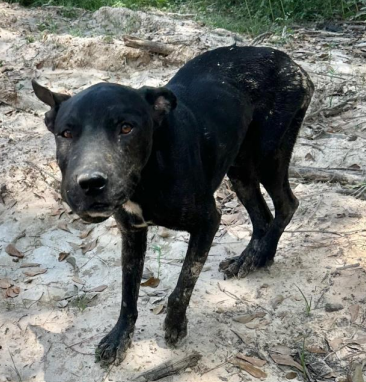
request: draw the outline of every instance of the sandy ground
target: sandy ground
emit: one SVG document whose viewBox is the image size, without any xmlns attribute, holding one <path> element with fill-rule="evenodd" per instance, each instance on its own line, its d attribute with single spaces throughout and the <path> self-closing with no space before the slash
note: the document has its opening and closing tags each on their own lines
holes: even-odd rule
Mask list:
<svg viewBox="0 0 366 382">
<path fill-rule="evenodd" d="M 362 377 L 351 377 L 365 357 L 366 345 L 365 309 L 366 263 L 365 255 L 366 207 L 361 187 L 353 189 L 330 183 L 310 183 L 297 179 L 291 184 L 301 204 L 280 243 L 274 265 L 242 279 L 225 280 L 218 270 L 219 262 L 228 256 L 239 254 L 250 240 L 251 226 L 247 213 L 225 183 L 216 195 L 223 214 L 223 219 L 207 262 L 198 282 L 188 311 L 189 333 L 184 343 L 175 350 L 166 348 L 163 331 L 164 305 L 176 282 L 187 246 L 188 234 L 150 228 L 145 274 L 161 278 L 158 288 L 141 287 L 139 303 L 139 315 L 133 344 L 123 364 L 104 370 L 94 363 L 94 347 L 114 324 L 119 314 L 121 278 L 120 261 L 121 241 L 113 218 L 100 225 L 86 225 L 61 202 L 58 191 L 59 172 L 55 163 L 53 138 L 41 122 L 45 109 L 31 91 L 30 79 L 34 77 L 54 90 L 75 93 L 97 82 L 110 81 L 137 87 L 144 85 L 163 85 L 186 59 L 202 51 L 236 42 L 242 46 L 251 40 L 223 30 L 210 31 L 203 26 L 179 16 L 106 9 L 91 13 L 77 10 L 71 14 L 54 7 L 30 10 L 0 2 L 0 288 L 0 381 L 41 381 L 54 382 L 131 381 L 141 373 L 164 362 L 198 351 L 202 356 L 198 365 L 163 380 L 180 382 L 207 381 L 252 381 L 258 379 L 228 362 L 237 352 L 267 361 L 260 369 L 265 372 L 267 381 L 295 380 L 360 382 Z M 363 23 L 342 24 L 337 32 L 319 28 L 287 28 L 279 35 L 266 36 L 262 44 L 285 50 L 310 73 L 316 86 L 316 92 L 310 113 L 324 110 L 308 120 L 301 132 L 293 157 L 293 165 L 334 168 L 354 168 L 360 176 L 366 167 L 364 106 L 361 101 L 350 103 L 336 115 L 327 116 L 326 109 L 354 96 L 363 97 L 366 67 L 363 63 L 366 27 Z M 153 55 L 146 51 L 125 47 L 122 37 L 125 33 L 175 46 L 174 52 L 168 57 Z M 306 368 L 280 365 L 279 356 L 301 363 L 299 355 L 304 355 Z M 20 259 L 9 255 L 5 249 L 10 243 L 25 256 Z M 328 312 L 325 304 L 341 304 L 337 312 Z M 303 295 L 312 303 L 308 313 Z M 247 323 L 236 322 L 237 316 L 244 316 Z"/>
</svg>

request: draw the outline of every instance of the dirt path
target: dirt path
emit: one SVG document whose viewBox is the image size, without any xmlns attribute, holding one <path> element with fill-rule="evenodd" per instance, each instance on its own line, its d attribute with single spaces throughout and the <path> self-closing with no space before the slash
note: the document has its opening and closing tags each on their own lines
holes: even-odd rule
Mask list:
<svg viewBox="0 0 366 382">
<path fill-rule="evenodd" d="M 353 189 L 330 183 L 305 183 L 298 179 L 293 181 L 293 187 L 301 205 L 281 241 L 274 265 L 270 269 L 257 272 L 242 280 L 224 280 L 218 269 L 219 262 L 227 256 L 240 253 L 250 238 L 251 226 L 246 213 L 226 184 L 216 194 L 223 212 L 223 220 L 188 310 L 189 335 L 181 347 L 171 351 L 164 343 L 162 326 L 164 311 L 158 314 L 176 282 L 187 245 L 188 234 L 151 228 L 145 273 L 159 275 L 161 281 L 157 289 L 142 286 L 139 303 L 139 317 L 133 344 L 124 363 L 105 371 L 94 361 L 94 347 L 117 320 L 120 301 L 120 238 L 113 219 L 99 225 L 85 225 L 61 202 L 57 189 L 60 176 L 55 162 L 53 137 L 46 130 L 42 121 L 45 109 L 32 93 L 30 79 L 34 77 L 54 90 L 75 93 L 99 81 L 117 82 L 135 87 L 163 85 L 185 60 L 202 51 L 224 45 L 249 43 L 248 39 L 223 30 L 211 31 L 189 20 L 120 9 L 102 9 L 94 14 L 82 11 L 67 12 L 58 8 L 26 9 L 0 2 L 0 286 L 5 288 L 0 292 L 0 381 L 40 381 L 53 382 L 130 381 L 143 371 L 196 350 L 203 355 L 197 366 L 165 379 L 169 381 L 224 381 L 237 382 L 257 379 L 227 361 L 238 352 L 265 360 L 266 364 L 260 367 L 267 375 L 266 381 L 304 380 L 303 368 L 279 365 L 279 356 L 301 363 L 299 354 L 304 354 L 307 374 L 312 381 L 346 381 L 347 374 L 364 359 L 366 350 L 365 315 L 366 262 L 365 258 L 366 210 L 362 187 Z M 365 24 L 343 24 L 340 32 L 299 28 L 266 38 L 263 44 L 285 50 L 311 74 L 317 90 L 310 114 L 314 113 L 302 130 L 293 157 L 293 165 L 334 168 L 353 168 L 361 177 L 366 166 L 365 139 L 365 106 L 360 100 L 352 101 L 340 109 L 326 110 L 349 98 L 364 97 L 365 65 Z M 123 34 L 166 43 L 173 49 L 171 54 L 163 56 L 124 46 Z M 18 259 L 7 254 L 6 248 L 11 242 L 25 257 Z M 326 312 L 326 304 L 341 304 L 339 312 Z M 306 304 L 302 293 L 311 304 L 310 312 L 306 312 Z M 245 316 L 246 324 L 234 321 L 239 316 Z"/>
</svg>

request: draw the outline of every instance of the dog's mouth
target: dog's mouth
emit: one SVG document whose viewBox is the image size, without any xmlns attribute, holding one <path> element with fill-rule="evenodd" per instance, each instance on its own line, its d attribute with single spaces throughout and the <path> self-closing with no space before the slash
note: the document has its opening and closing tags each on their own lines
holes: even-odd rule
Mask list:
<svg viewBox="0 0 366 382">
<path fill-rule="evenodd" d="M 93 203 L 83 212 L 83 216 L 84 214 L 91 218 L 103 219 L 104 220 L 110 217 L 114 213 L 116 208 L 111 205 L 107 203 L 101 203 L 97 202 L 99 203 Z"/>
<path fill-rule="evenodd" d="M 83 220 L 89 223 L 97 223 L 102 222 L 106 220 L 114 214 L 122 205 L 127 199 L 125 194 L 118 196 L 112 200 L 105 200 L 108 198 L 91 199 L 93 198 L 82 198 L 78 195 L 73 197 L 69 192 L 61 190 L 61 192 L 63 199 L 78 216 Z"/>
<path fill-rule="evenodd" d="M 116 204 L 118 205 L 113 205 L 106 203 L 94 202 L 96 203 L 93 203 L 79 215 L 82 219 L 88 222 L 97 223 L 102 222 L 106 220 L 110 217 L 116 212 L 118 208 L 120 208 L 123 203 L 120 202 Z"/>
</svg>

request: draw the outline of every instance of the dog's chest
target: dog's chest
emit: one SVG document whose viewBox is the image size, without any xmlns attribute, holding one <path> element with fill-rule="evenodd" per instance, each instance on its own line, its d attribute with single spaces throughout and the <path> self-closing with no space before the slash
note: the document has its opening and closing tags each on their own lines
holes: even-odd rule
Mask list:
<svg viewBox="0 0 366 382">
<path fill-rule="evenodd" d="M 151 221 L 147 221 L 145 220 L 143 212 L 141 206 L 138 204 L 129 200 L 130 201 L 128 201 L 122 205 L 122 208 L 127 215 L 128 217 L 128 224 L 133 227 L 136 228 L 143 228 L 148 227 L 148 226 L 153 224 L 153 222 Z"/>
</svg>

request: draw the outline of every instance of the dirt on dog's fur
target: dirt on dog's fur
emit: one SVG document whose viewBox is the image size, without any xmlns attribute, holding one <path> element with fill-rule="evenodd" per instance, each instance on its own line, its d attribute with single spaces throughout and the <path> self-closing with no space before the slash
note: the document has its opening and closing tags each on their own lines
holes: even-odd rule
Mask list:
<svg viewBox="0 0 366 382">
<path fill-rule="evenodd" d="M 45 110 L 32 93 L 30 79 L 34 77 L 54 91 L 75 93 L 97 82 L 108 81 L 139 87 L 143 85 L 158 86 L 165 84 L 185 60 L 205 50 L 235 43 L 245 45 L 250 39 L 222 30 L 211 31 L 189 20 L 122 10 L 103 9 L 93 14 L 76 10 L 71 20 L 60 8 L 25 9 L 14 5 L 0 3 L 0 284 L 0 381 L 44 381 L 51 382 L 130 381 L 143 371 L 196 350 L 203 355 L 198 365 L 166 379 L 172 381 L 248 381 L 257 379 L 230 363 L 230 358 L 240 353 L 265 360 L 266 365 L 258 367 L 267 374 L 267 381 L 284 381 L 289 371 L 296 371 L 295 380 L 304 380 L 300 357 L 304 354 L 307 374 L 314 380 L 344 381 L 364 358 L 366 339 L 364 326 L 366 277 L 365 270 L 366 203 L 363 199 L 363 184 L 356 188 L 329 183 L 311 183 L 293 179 L 291 184 L 301 205 L 281 240 L 274 264 L 243 279 L 224 280 L 217 266 L 227 256 L 239 254 L 250 238 L 252 228 L 247 214 L 226 181 L 216 194 L 223 215 L 222 222 L 188 309 L 189 333 L 184 343 L 174 351 L 166 347 L 162 325 L 167 297 L 175 286 L 187 245 L 187 233 L 150 228 L 145 278 L 153 276 L 161 280 L 157 288 L 141 287 L 137 325 L 132 347 L 122 365 L 105 371 L 94 363 L 94 350 L 99 341 L 111 328 L 119 314 L 121 278 L 119 233 L 113 219 L 98 225 L 84 225 L 61 201 L 58 193 L 60 176 L 55 162 L 53 137 L 44 126 L 42 119 Z M 351 97 L 363 97 L 362 86 L 365 76 L 362 45 L 353 42 L 365 32 L 357 25 L 343 24 L 341 33 L 299 28 L 267 39 L 264 44 L 284 50 L 310 73 L 317 90 L 309 114 L 320 111 L 302 127 L 291 165 L 314 167 L 351 168 L 362 176 L 366 163 L 364 124 L 365 106 L 359 101 L 326 118 L 326 110 Z M 176 50 L 169 56 L 153 55 L 144 50 L 129 48 L 123 44 L 122 35 L 127 33 L 173 45 Z M 285 353 L 300 365 L 300 369 L 278 364 L 278 353 Z M 25 256 L 19 259 L 9 255 L 11 242 Z"/>
</svg>

